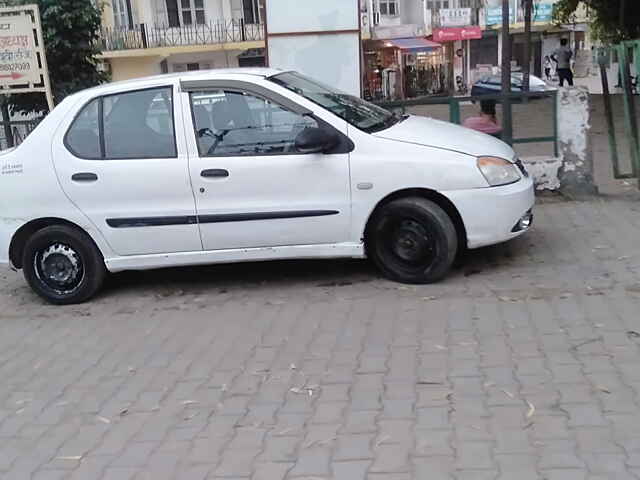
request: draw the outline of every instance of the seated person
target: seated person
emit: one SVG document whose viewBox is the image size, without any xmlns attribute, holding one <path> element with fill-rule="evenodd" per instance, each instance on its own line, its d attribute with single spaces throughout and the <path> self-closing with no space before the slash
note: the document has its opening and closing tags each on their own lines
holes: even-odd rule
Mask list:
<svg viewBox="0 0 640 480">
<path fill-rule="evenodd" d="M 497 120 L 496 115 L 496 102 L 491 100 L 485 100 L 480 102 L 481 110 L 479 115 L 467 118 L 463 123 L 463 126 L 483 133 L 491 135 L 497 138 L 501 138 L 502 129 Z"/>
</svg>

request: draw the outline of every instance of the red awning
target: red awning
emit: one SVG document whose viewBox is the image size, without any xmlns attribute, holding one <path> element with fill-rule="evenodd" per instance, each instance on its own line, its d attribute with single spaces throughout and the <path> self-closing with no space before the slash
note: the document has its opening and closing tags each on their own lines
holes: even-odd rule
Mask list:
<svg viewBox="0 0 640 480">
<path fill-rule="evenodd" d="M 413 53 L 431 51 L 441 48 L 441 44 L 431 41 L 421 37 L 417 37 L 415 38 L 408 38 L 394 39 L 385 41 L 385 45 L 389 47 L 395 47 L 405 51 L 408 51 Z"/>
</svg>

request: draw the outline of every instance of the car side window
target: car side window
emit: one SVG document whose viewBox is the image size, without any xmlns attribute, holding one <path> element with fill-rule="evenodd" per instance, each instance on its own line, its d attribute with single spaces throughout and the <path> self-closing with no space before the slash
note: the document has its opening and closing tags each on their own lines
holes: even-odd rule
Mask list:
<svg viewBox="0 0 640 480">
<path fill-rule="evenodd" d="M 131 92 L 104 97 L 103 115 L 104 119 L 104 135 L 105 159 L 150 158 L 171 158 L 177 156 L 174 128 L 173 111 L 170 88 L 160 88 Z"/>
<path fill-rule="evenodd" d="M 90 159 L 101 159 L 100 135 L 99 126 L 99 107 L 100 99 L 95 99 L 84 107 L 75 119 L 67 134 L 66 141 L 67 146 L 72 153 L 78 157 Z"/>
<path fill-rule="evenodd" d="M 96 98 L 84 107 L 73 122 L 65 137 L 65 144 L 72 153 L 80 158 L 96 160 L 162 158 L 177 158 L 177 152 L 173 111 L 172 87 L 155 88 L 121 93 Z"/>
<path fill-rule="evenodd" d="M 295 153 L 295 139 L 305 128 L 318 127 L 317 121 L 310 117 L 294 113 L 268 100 L 246 92 L 223 90 L 192 92 L 190 98 L 194 123 L 200 156 L 250 156 Z"/>
</svg>

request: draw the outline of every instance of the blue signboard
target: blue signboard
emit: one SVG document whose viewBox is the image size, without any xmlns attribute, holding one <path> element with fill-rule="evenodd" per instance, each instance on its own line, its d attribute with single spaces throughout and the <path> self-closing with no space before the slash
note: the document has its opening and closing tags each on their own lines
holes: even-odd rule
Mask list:
<svg viewBox="0 0 640 480">
<path fill-rule="evenodd" d="M 502 7 L 494 7 L 486 9 L 486 22 L 487 26 L 498 25 L 502 24 Z M 510 7 L 510 23 L 515 23 L 514 9 Z"/>
<path fill-rule="evenodd" d="M 533 22 L 551 22 L 553 15 L 553 3 L 540 3 L 534 2 L 533 7 L 534 15 Z"/>
<path fill-rule="evenodd" d="M 553 13 L 553 3 L 545 2 L 540 2 L 534 1 L 533 8 L 533 15 L 532 22 L 539 22 L 548 23 L 552 21 Z M 502 23 L 502 7 L 490 7 L 486 9 L 486 26 L 501 25 Z M 516 12 L 512 6 L 510 9 L 510 24 L 516 24 Z M 523 14 L 521 10 L 518 14 L 519 17 Z M 518 21 L 523 21 L 524 18 L 518 18 Z"/>
</svg>

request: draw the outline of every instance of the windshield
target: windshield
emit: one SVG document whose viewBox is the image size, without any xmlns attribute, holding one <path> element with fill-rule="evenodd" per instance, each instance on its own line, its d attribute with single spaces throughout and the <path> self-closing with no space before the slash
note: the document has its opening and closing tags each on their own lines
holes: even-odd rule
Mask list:
<svg viewBox="0 0 640 480">
<path fill-rule="evenodd" d="M 304 76 L 294 72 L 286 72 L 269 78 L 269 80 L 290 90 L 321 106 L 365 132 L 372 133 L 388 128 L 396 123 L 401 119 L 384 109 L 359 98 L 340 91 Z"/>
</svg>

